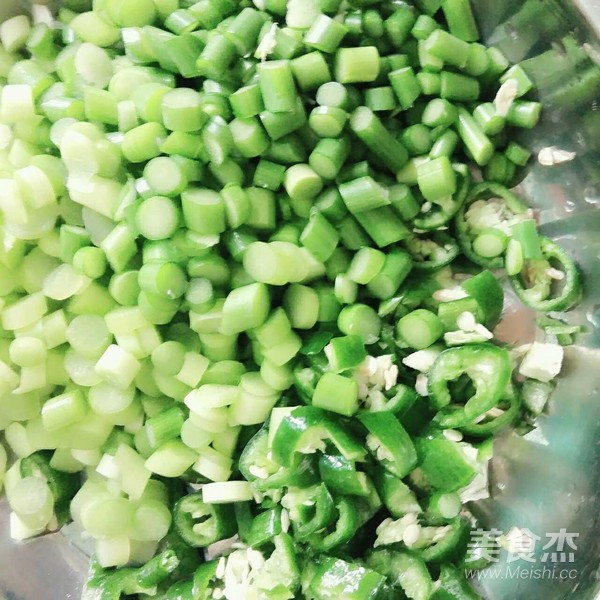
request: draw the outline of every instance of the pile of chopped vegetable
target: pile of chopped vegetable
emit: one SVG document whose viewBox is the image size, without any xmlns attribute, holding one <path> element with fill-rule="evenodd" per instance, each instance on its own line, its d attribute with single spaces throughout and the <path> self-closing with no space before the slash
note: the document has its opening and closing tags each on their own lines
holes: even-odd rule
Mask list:
<svg viewBox="0 0 600 600">
<path fill-rule="evenodd" d="M 533 129 L 541 113 L 526 70 L 481 44 L 468 0 L 236 0 L 64 0 L 56 19 L 41 5 L 0 25 L 0 431 L 0 474 L 11 509 L 11 535 L 18 541 L 52 531 L 73 519 L 96 544 L 89 586 L 110 600 L 136 594 L 143 599 L 312 600 L 477 599 L 463 571 L 486 566 L 486 560 L 466 562 L 467 541 L 474 522 L 465 504 L 486 497 L 492 435 L 506 426 L 530 424 L 543 410 L 562 365 L 563 348 L 579 330 L 545 313 L 537 321 L 546 334 L 537 343 L 511 351 L 493 339 L 505 300 L 497 269 L 504 268 L 519 299 L 539 313 L 566 311 L 578 300 L 580 284 L 577 266 L 559 246 L 538 234 L 534 215 L 512 191 L 531 153 L 512 138 L 517 128 Z"/>
</svg>

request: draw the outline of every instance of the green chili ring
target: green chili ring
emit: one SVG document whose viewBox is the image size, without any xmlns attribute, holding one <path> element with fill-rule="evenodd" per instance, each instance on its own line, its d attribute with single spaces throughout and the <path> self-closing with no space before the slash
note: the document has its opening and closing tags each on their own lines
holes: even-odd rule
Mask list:
<svg viewBox="0 0 600 600">
<path fill-rule="evenodd" d="M 486 437 L 495 434 L 502 429 L 510 425 L 520 413 L 522 403 L 521 394 L 516 391 L 511 397 L 506 399 L 509 405 L 503 414 L 484 422 L 473 422 L 460 427 L 461 431 L 468 435 Z"/>
<path fill-rule="evenodd" d="M 465 165 L 459 164 L 453 164 L 454 170 L 458 176 L 459 183 L 458 188 L 452 199 L 452 206 L 450 210 L 446 210 L 434 203 L 431 210 L 416 217 L 413 222 L 416 228 L 424 230 L 435 230 L 447 224 L 457 213 L 463 205 L 467 197 L 471 180 L 469 172 Z"/>
<path fill-rule="evenodd" d="M 465 550 L 470 531 L 467 523 L 459 519 L 457 519 L 448 524 L 450 530 L 442 539 L 428 547 L 420 551 L 420 556 L 426 562 L 432 562 L 436 563 L 453 560 Z"/>
<path fill-rule="evenodd" d="M 174 524 L 176 529 L 186 543 L 193 547 L 205 547 L 215 542 L 232 536 L 237 531 L 237 525 L 232 505 L 226 504 L 221 505 L 215 504 L 207 504 L 203 502 L 201 492 L 183 496 L 174 507 Z"/>
<path fill-rule="evenodd" d="M 311 518 L 302 523 L 295 526 L 295 537 L 300 540 L 306 539 L 312 536 L 330 526 L 336 520 L 336 510 L 333 499 L 325 484 L 316 485 L 316 492 L 312 509 L 314 511 Z"/>
<path fill-rule="evenodd" d="M 524 304 L 539 312 L 566 311 L 579 301 L 581 290 L 581 276 L 577 266 L 564 249 L 548 238 L 540 238 L 542 253 L 545 259 L 553 259 L 559 263 L 565 275 L 562 291 L 557 297 L 540 300 L 531 297 L 532 293 L 530 288 L 525 287 L 520 274 L 510 277 L 511 284 L 516 294 Z"/>
<path fill-rule="evenodd" d="M 308 538 L 307 541 L 314 549 L 322 551 L 328 551 L 345 543 L 352 539 L 360 525 L 359 514 L 357 507 L 352 499 L 348 497 L 341 497 L 336 505 L 338 513 L 338 517 L 332 532 L 323 531 Z"/>
<path fill-rule="evenodd" d="M 470 232 L 466 216 L 468 209 L 475 201 L 495 197 L 501 198 L 509 209 L 516 215 L 525 213 L 528 209 L 526 205 L 512 192 L 503 186 L 499 184 L 491 182 L 483 182 L 473 187 L 469 195 L 466 200 L 460 208 L 455 218 L 456 230 L 456 238 L 463 253 L 469 260 L 485 268 L 492 269 L 501 268 L 505 265 L 503 256 L 491 258 L 485 258 L 478 255 L 473 249 L 473 244 L 474 238 Z"/>
<path fill-rule="evenodd" d="M 494 407 L 502 398 L 511 375 L 511 367 L 508 352 L 491 344 L 475 344 L 473 345 L 451 348 L 442 352 L 437 358 L 428 376 L 428 386 L 430 401 L 438 411 L 433 420 L 443 428 L 454 428 L 464 426 Z M 447 384 L 465 374 L 472 380 L 475 387 L 475 393 L 463 405 L 451 404 L 453 400 Z"/>
<path fill-rule="evenodd" d="M 416 236 L 410 240 L 406 240 L 405 244 L 413 259 L 413 269 L 428 272 L 436 271 L 450 264 L 460 254 L 460 248 L 454 239 L 444 232 L 433 232 L 431 240 L 427 239 L 421 240 Z M 422 242 L 426 243 L 429 241 L 435 243 L 440 249 L 439 255 L 434 258 L 427 258 L 424 254 L 420 253 L 414 243 Z"/>
</svg>

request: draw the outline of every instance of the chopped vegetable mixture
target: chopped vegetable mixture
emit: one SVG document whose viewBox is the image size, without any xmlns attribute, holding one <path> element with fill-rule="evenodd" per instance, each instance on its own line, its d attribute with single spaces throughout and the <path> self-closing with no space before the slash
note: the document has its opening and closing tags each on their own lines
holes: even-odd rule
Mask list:
<svg viewBox="0 0 600 600">
<path fill-rule="evenodd" d="M 22 540 L 55 530 L 72 520 L 96 543 L 89 582 L 102 599 L 309 600 L 478 599 L 463 571 L 487 565 L 467 562 L 468 533 L 476 525 L 466 503 L 487 497 L 487 470 L 493 434 L 510 425 L 527 428 L 544 409 L 562 365 L 564 348 L 580 330 L 547 313 L 565 312 L 578 301 L 581 284 L 576 264 L 558 244 L 539 235 L 534 214 L 513 191 L 531 154 L 513 138 L 516 130 L 534 128 L 542 112 L 525 66 L 510 64 L 498 50 L 482 46 L 468 0 L 93 0 L 64 0 L 56 18 L 43 6 L 0 24 L 0 475 L 11 509 L 11 537 Z M 520 300 L 539 313 L 540 341 L 513 351 L 493 338 L 503 310 L 502 268 Z"/>
</svg>

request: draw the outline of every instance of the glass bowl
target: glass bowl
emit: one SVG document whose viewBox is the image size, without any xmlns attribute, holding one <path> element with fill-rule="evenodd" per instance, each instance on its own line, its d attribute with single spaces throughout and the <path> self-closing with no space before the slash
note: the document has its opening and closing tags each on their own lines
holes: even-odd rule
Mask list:
<svg viewBox="0 0 600 600">
<path fill-rule="evenodd" d="M 585 297 L 577 309 L 568 314 L 569 322 L 583 325 L 586 331 L 566 353 L 566 363 L 546 416 L 539 418 L 539 428 L 521 438 L 514 433 L 505 434 L 495 443 L 495 456 L 490 469 L 490 498 L 473 504 L 472 509 L 483 529 L 507 532 L 514 526 L 532 532 L 535 550 L 529 561 L 497 562 L 473 580 L 488 600 L 559 600 L 567 598 L 591 600 L 600 596 L 600 137 L 600 0 L 474 0 L 473 5 L 484 41 L 500 48 L 512 62 L 537 56 L 533 76 L 545 108 L 542 126 L 523 134 L 521 141 L 535 153 L 549 146 L 576 152 L 575 160 L 547 168 L 534 161 L 518 190 L 539 213 L 540 231 L 567 248 L 577 260 L 585 276 Z M 18 544 L 9 541 L 7 505 L 0 503 L 0 597 L 9 600 L 47 600 L 78 599 L 82 593 L 88 561 L 87 547 L 71 526 L 64 532 Z M 496 333 L 505 341 L 516 344 L 530 342 L 535 334 L 532 315 L 508 294 L 505 318 Z M 24 0 L 0 0 L 0 20 L 26 10 L 30 3 Z M 586 84 L 574 74 L 574 62 L 591 75 Z"/>
</svg>

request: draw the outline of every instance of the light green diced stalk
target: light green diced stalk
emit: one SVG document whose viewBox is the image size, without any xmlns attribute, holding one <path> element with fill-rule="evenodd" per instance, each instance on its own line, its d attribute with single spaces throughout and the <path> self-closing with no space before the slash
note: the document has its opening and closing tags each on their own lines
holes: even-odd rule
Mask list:
<svg viewBox="0 0 600 600">
<path fill-rule="evenodd" d="M 115 344 L 111 344 L 97 361 L 95 367 L 95 372 L 106 381 L 113 384 L 121 389 L 126 389 L 133 381 L 137 375 L 141 367 L 139 361 L 129 353 Z"/>
</svg>

